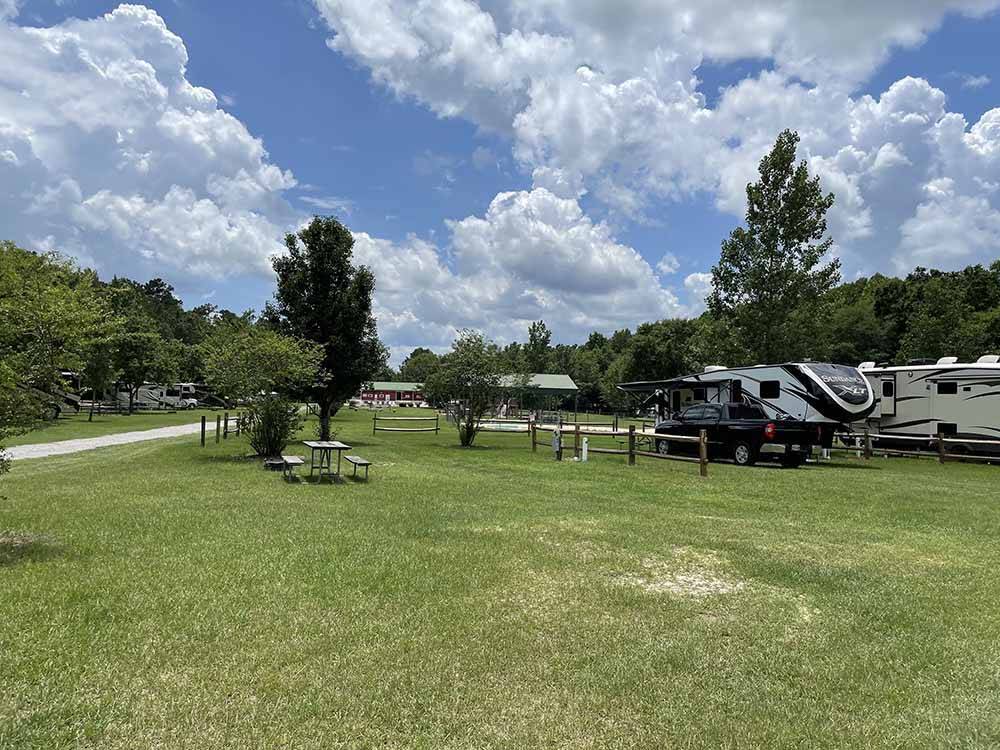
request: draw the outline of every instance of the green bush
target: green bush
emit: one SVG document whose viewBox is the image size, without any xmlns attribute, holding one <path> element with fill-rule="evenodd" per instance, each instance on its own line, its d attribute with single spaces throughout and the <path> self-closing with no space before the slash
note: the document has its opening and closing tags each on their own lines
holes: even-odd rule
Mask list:
<svg viewBox="0 0 1000 750">
<path fill-rule="evenodd" d="M 298 405 L 280 396 L 272 395 L 258 397 L 252 402 L 247 416 L 246 428 L 250 444 L 258 456 L 273 457 L 281 455 L 291 438 L 301 427 Z"/>
</svg>

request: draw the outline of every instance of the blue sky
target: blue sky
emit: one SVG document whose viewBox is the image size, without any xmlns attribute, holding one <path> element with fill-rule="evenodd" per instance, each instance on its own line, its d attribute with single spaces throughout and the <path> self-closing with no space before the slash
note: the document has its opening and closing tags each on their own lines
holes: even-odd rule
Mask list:
<svg viewBox="0 0 1000 750">
<path fill-rule="evenodd" d="M 931 11 L 889 1 L 869 19 L 818 20 L 798 11 L 756 34 L 736 17 L 728 30 L 715 11 L 680 32 L 663 15 L 685 11 L 683 0 L 663 0 L 664 9 L 645 19 L 651 3 L 627 3 L 611 21 L 601 0 L 521 2 L 300 0 L 247 4 L 230 0 L 146 2 L 154 17 L 131 13 L 73 28 L 80 38 L 70 54 L 28 56 L 32 74 L 0 68 L 0 105 L 20 102 L 52 75 L 51 92 L 64 82 L 82 98 L 111 97 L 107 115 L 69 112 L 56 124 L 39 109 L 0 113 L 0 132 L 28 134 L 10 146 L 32 202 L 13 226 L 18 242 L 67 252 L 108 272 L 164 275 L 192 305 L 206 299 L 234 309 L 259 308 L 272 291 L 265 255 L 280 248 L 280 236 L 312 212 L 337 214 L 359 234 L 359 254 L 380 276 L 380 327 L 397 354 L 415 345 L 445 346 L 457 328 L 472 324 L 503 340 L 518 336 L 528 320 L 547 315 L 560 340 L 672 314 L 695 315 L 720 242 L 740 218 L 742 186 L 781 127 L 799 128 L 804 154 L 839 200 L 830 225 L 848 276 L 877 271 L 902 274 L 917 264 L 956 267 L 997 257 L 1000 226 L 995 190 L 1000 174 L 990 140 L 1000 136 L 990 113 L 998 102 L 1000 17 L 989 0 L 958 0 Z M 203 116 L 175 126 L 163 143 L 163 111 L 194 112 L 182 101 L 141 93 L 142 117 L 116 120 L 115 109 L 131 114 L 133 83 L 101 93 L 108 76 L 65 78 L 66 57 L 149 65 L 161 81 L 180 79 L 215 93 Z M 6 45 L 36 44 L 24 27 L 37 27 L 53 38 L 76 19 L 98 19 L 118 6 L 111 2 L 28 0 L 8 15 Z M 195 165 L 189 150 L 231 127 L 234 134 Z M 196 215 L 207 223 L 188 237 L 156 224 Z M 175 36 L 181 40 L 187 61 L 155 51 Z M 252 201 L 217 184 L 237 185 L 241 174 L 254 184 Z M 131 27 L 157 30 L 149 45 L 130 41 Z M 123 158 L 109 178 L 92 164 Z M 268 153 L 254 153 L 253 137 Z"/>
</svg>

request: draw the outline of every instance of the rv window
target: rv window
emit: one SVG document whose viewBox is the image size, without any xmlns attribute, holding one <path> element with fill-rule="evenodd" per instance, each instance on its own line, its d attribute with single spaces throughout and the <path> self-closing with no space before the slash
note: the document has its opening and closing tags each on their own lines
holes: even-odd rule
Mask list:
<svg viewBox="0 0 1000 750">
<path fill-rule="evenodd" d="M 180 390 L 170 388 L 166 390 L 166 396 L 171 397 L 180 397 Z"/>
<path fill-rule="evenodd" d="M 780 397 L 780 381 L 762 381 L 760 385 L 760 397 L 764 399 L 774 399 Z"/>
<path fill-rule="evenodd" d="M 706 389 L 702 388 L 695 388 L 693 391 L 693 399 L 696 401 L 705 401 L 706 397 Z"/>
<path fill-rule="evenodd" d="M 886 398 L 890 398 L 894 397 L 894 381 L 887 380 L 882 382 L 882 396 Z"/>
<path fill-rule="evenodd" d="M 956 382 L 945 382 L 937 382 L 937 391 L 938 395 L 955 395 L 958 391 Z"/>
</svg>

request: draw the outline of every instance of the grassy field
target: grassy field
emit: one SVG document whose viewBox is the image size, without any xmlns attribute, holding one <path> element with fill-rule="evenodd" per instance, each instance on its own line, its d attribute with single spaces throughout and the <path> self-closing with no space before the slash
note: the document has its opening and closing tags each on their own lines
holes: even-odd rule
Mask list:
<svg viewBox="0 0 1000 750">
<path fill-rule="evenodd" d="M 130 416 L 126 414 L 95 414 L 92 421 L 88 420 L 88 412 L 61 417 L 53 422 L 30 432 L 10 438 L 4 444 L 9 447 L 74 439 L 98 437 L 110 434 L 151 429 L 198 422 L 203 414 L 208 415 L 212 430 L 214 430 L 215 416 L 224 413 L 218 410 L 194 409 L 172 412 L 138 412 Z"/>
<path fill-rule="evenodd" d="M 531 453 L 526 435 L 483 434 L 477 449 L 458 449 L 454 433 L 372 436 L 367 413 L 338 415 L 339 436 L 375 462 L 370 483 L 290 484 L 242 456 L 238 440 L 200 449 L 195 438 L 119 447 L 86 454 L 18 463 L 0 489 L 0 661 L 0 748 L 547 747 L 732 748 L 739 747 L 996 747 L 1000 741 L 1000 507 L 997 468 L 901 459 L 843 462 L 794 470 L 713 464 L 706 480 L 689 464 L 599 456 L 586 464 L 553 461 L 547 452 Z"/>
</svg>

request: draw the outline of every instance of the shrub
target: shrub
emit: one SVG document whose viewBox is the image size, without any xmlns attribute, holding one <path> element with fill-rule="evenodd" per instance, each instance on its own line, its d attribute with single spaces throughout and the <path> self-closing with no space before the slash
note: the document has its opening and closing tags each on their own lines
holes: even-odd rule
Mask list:
<svg viewBox="0 0 1000 750">
<path fill-rule="evenodd" d="M 271 395 L 258 397 L 251 404 L 247 417 L 246 427 L 250 444 L 258 456 L 273 457 L 281 455 L 291 438 L 301 427 L 298 405 L 280 396 Z"/>
</svg>

